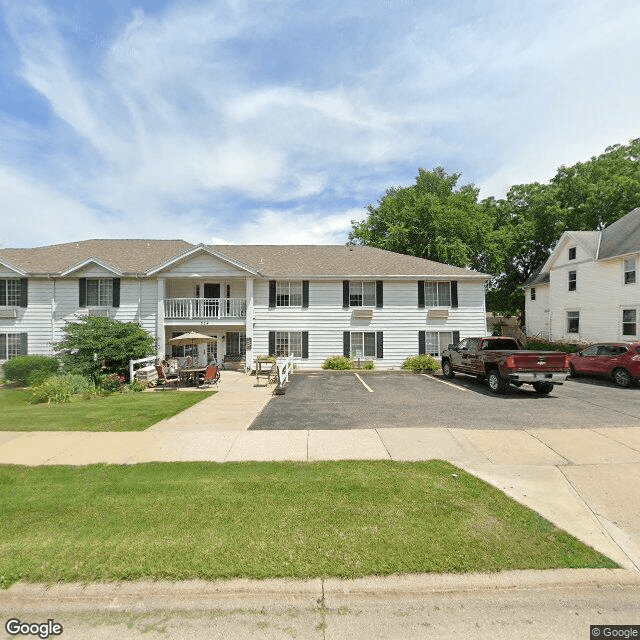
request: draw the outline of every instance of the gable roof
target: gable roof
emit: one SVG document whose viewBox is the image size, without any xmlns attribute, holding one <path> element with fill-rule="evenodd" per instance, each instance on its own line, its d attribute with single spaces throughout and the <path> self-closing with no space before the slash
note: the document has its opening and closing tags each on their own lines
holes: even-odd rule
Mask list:
<svg viewBox="0 0 640 640">
<path fill-rule="evenodd" d="M 0 262 L 6 261 L 28 274 L 72 275 L 75 269 L 90 262 L 104 265 L 122 274 L 153 274 L 163 267 L 200 251 L 204 251 L 263 277 L 339 277 L 418 277 L 490 279 L 489 275 L 468 269 L 366 246 L 330 245 L 194 245 L 182 240 L 95 240 L 90 240 L 32 248 L 0 250 Z"/>
<path fill-rule="evenodd" d="M 626 254 L 640 252 L 640 207 L 638 207 L 603 230 L 598 255 L 598 259 L 606 259 L 624 255 Z"/>
</svg>

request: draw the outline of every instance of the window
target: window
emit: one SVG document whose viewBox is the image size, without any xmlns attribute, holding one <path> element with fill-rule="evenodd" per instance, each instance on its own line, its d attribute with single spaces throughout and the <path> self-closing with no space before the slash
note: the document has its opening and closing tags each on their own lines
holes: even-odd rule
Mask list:
<svg viewBox="0 0 640 640">
<path fill-rule="evenodd" d="M 19 306 L 21 302 L 21 283 L 20 279 L 0 279 L 0 306 Z"/>
<path fill-rule="evenodd" d="M 636 313 L 636 309 L 624 309 L 622 316 L 622 334 L 625 336 L 636 336 L 637 334 Z"/>
<path fill-rule="evenodd" d="M 532 287 L 530 291 L 530 299 L 533 301 L 537 300 L 536 299 L 536 291 L 535 287 Z"/>
<path fill-rule="evenodd" d="M 451 282 L 433 282 L 427 281 L 424 283 L 425 291 L 425 305 L 428 307 L 438 306 L 443 307 L 451 307 Z"/>
<path fill-rule="evenodd" d="M 635 258 L 624 259 L 624 284 L 632 284 L 636 282 L 636 262 Z"/>
<path fill-rule="evenodd" d="M 113 278 L 101 278 L 99 279 L 87 279 L 87 306 L 112 306 L 113 302 Z"/>
<path fill-rule="evenodd" d="M 198 345 L 171 345 L 171 357 L 180 358 L 190 356 L 197 358 L 198 356 Z M 172 332 L 171 337 L 174 338 L 183 334 L 185 332 L 179 331 L 181 332 Z"/>
<path fill-rule="evenodd" d="M 425 331 L 425 352 L 427 355 L 431 355 L 438 358 L 453 340 L 453 336 L 452 332 L 435 332 Z"/>
<path fill-rule="evenodd" d="M 293 353 L 294 357 L 302 358 L 302 332 L 285 332 L 275 331 L 275 356 L 286 357 Z"/>
<path fill-rule="evenodd" d="M 567 333 L 579 333 L 579 311 L 567 311 Z"/>
<path fill-rule="evenodd" d="M 577 273 L 574 269 L 573 271 L 569 271 L 568 276 L 568 290 L 571 291 L 575 291 L 577 288 Z"/>
<path fill-rule="evenodd" d="M 287 307 L 302 306 L 302 281 L 276 281 L 276 306 L 281 307 Z"/>
<path fill-rule="evenodd" d="M 21 355 L 21 333 L 2 333 L 0 336 L 0 360 L 6 360 L 16 356 Z"/>
<path fill-rule="evenodd" d="M 372 307 L 376 305 L 376 281 L 349 281 L 349 302 L 350 306 L 370 306 Z"/>
<path fill-rule="evenodd" d="M 376 358 L 376 336 L 375 332 L 351 332 L 351 352 L 355 357 Z"/>
<path fill-rule="evenodd" d="M 575 260 L 576 258 L 576 247 L 570 247 L 568 253 L 568 259 L 571 260 Z"/>
</svg>

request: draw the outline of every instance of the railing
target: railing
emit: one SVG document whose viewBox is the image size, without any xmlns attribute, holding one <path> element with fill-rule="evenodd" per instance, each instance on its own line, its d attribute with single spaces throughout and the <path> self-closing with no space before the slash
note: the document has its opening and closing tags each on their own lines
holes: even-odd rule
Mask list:
<svg viewBox="0 0 640 640">
<path fill-rule="evenodd" d="M 285 358 L 280 357 L 276 359 L 277 365 L 279 382 L 278 385 L 279 388 L 283 388 L 288 381 L 291 373 L 293 369 L 294 361 L 294 355 L 292 354 Z"/>
<path fill-rule="evenodd" d="M 164 306 L 165 318 L 183 319 L 204 318 L 246 317 L 246 298 L 173 298 L 164 300 Z"/>
</svg>

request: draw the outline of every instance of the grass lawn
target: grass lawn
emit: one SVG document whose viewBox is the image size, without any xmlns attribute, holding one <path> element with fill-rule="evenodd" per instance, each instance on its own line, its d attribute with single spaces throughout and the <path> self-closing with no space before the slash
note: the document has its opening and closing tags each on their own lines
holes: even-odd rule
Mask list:
<svg viewBox="0 0 640 640">
<path fill-rule="evenodd" d="M 196 579 L 342 576 L 426 572 L 467 572 L 568 567 L 613 567 L 617 565 L 482 481 L 445 462 L 350 461 L 309 463 L 157 463 L 126 466 L 109 465 L 41 467 L 0 466 L 0 586 L 7 587 L 14 582 L 107 581 L 142 579 Z"/>
<path fill-rule="evenodd" d="M 32 394 L 28 389 L 0 389 L 0 431 L 136 431 L 143 430 L 163 419 L 174 415 L 210 396 L 213 392 L 181 392 L 171 391 L 152 393 L 141 393 L 115 394 L 84 399 L 79 396 L 69 403 L 59 404 L 28 404 Z"/>
</svg>

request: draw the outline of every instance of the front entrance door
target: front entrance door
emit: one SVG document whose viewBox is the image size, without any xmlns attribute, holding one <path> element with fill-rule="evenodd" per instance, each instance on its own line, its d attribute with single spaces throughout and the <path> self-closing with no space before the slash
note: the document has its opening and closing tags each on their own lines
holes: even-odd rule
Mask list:
<svg viewBox="0 0 640 640">
<path fill-rule="evenodd" d="M 226 333 L 226 359 L 232 361 L 240 361 L 245 357 L 246 347 L 246 332 L 230 331 Z"/>
<path fill-rule="evenodd" d="M 203 305 L 204 317 L 219 317 L 220 283 L 205 283 L 203 288 L 204 298 Z"/>
</svg>

